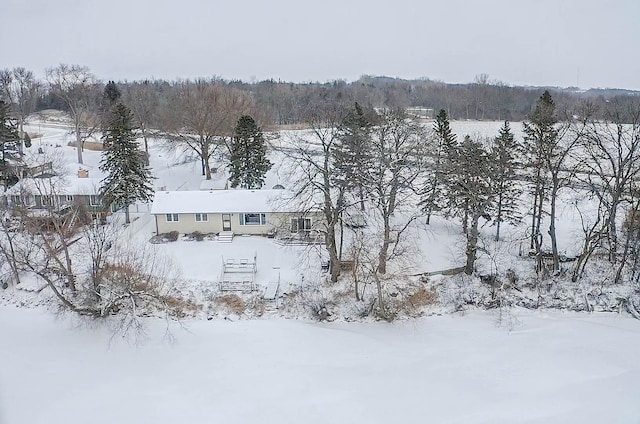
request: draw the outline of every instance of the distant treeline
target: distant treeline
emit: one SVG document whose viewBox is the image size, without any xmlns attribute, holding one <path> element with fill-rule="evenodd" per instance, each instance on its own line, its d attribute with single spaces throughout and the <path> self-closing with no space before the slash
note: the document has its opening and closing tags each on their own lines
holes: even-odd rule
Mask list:
<svg viewBox="0 0 640 424">
<path fill-rule="evenodd" d="M 296 83 L 268 80 L 252 83 L 233 80 L 209 79 L 210 84 L 220 84 L 244 93 L 253 101 L 255 110 L 260 111 L 262 124 L 290 125 L 304 124 L 311 110 L 321 103 L 336 102 L 351 104 L 355 102 L 375 108 L 401 108 L 418 107 L 437 111 L 444 108 L 450 118 L 456 120 L 501 120 L 518 121 L 525 120 L 532 111 L 536 101 L 544 90 L 548 90 L 553 94 L 558 110 L 574 115 L 584 102 L 591 102 L 604 118 L 611 104 L 615 104 L 618 111 L 640 99 L 640 92 L 620 89 L 600 89 L 580 90 L 574 87 L 565 88 L 541 87 L 515 87 L 488 80 L 487 75 L 480 75 L 473 84 L 449 84 L 425 79 L 407 80 L 387 77 L 365 76 L 351 83 L 341 80 L 324 83 Z M 153 81 L 117 82 L 118 87 L 124 92 L 133 91 L 144 84 L 146 91 L 151 87 L 157 100 L 157 107 L 161 108 L 176 86 L 186 81 L 154 80 Z M 41 91 L 35 110 L 52 109 L 65 110 L 68 106 L 58 97 L 46 89 Z M 101 95 L 99 88 L 95 95 Z"/>
</svg>

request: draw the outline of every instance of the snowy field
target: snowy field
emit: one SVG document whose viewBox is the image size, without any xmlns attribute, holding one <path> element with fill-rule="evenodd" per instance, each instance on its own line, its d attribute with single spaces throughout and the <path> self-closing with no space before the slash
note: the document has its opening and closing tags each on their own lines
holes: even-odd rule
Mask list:
<svg viewBox="0 0 640 424">
<path fill-rule="evenodd" d="M 110 337 L 109 331 L 74 325 L 69 318 L 57 319 L 46 311 L 0 306 L 0 424 L 79 423 L 105 424 L 122 423 L 415 423 L 640 423 L 640 322 L 612 314 L 540 313 L 516 310 L 513 325 L 497 326 L 495 314 L 477 312 L 462 316 L 437 316 L 395 323 L 315 323 L 297 320 L 188 321 L 185 329 L 173 328 L 174 342 L 163 341 L 164 323 L 159 320 L 151 321 L 148 341 L 135 346 Z"/>
</svg>

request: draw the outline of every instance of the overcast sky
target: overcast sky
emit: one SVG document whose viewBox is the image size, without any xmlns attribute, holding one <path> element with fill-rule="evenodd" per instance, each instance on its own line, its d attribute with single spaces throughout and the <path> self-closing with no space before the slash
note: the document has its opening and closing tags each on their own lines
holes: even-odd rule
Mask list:
<svg viewBox="0 0 640 424">
<path fill-rule="evenodd" d="M 425 77 L 446 82 L 472 82 L 479 73 L 511 85 L 531 85 L 629 88 L 640 90 L 640 0 L 446 0 L 434 1 L 387 0 L 329 0 L 310 2 L 297 0 L 0 0 L 0 38 L 3 42 L 0 57 L 0 68 L 23 66 L 43 77 L 45 69 L 62 63 L 86 65 L 101 79 L 132 80 L 147 78 L 169 79 L 218 76 L 249 81 L 271 78 L 292 81 L 354 80 L 364 74 L 411 78 Z"/>
</svg>

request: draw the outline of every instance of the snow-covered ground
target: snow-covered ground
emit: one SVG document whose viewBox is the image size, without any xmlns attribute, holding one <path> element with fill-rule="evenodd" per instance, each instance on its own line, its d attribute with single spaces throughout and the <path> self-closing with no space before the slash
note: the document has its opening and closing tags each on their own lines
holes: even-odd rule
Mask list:
<svg viewBox="0 0 640 424">
<path fill-rule="evenodd" d="M 139 345 L 127 344 L 104 329 L 76 325 L 68 318 L 56 318 L 46 311 L 0 306 L 0 423 L 78 423 L 318 423 L 638 423 L 640 419 L 640 322 L 613 314 L 541 313 L 517 310 L 498 327 L 495 313 L 476 312 L 465 315 L 438 316 L 394 323 L 319 323 L 296 320 L 187 321 L 185 329 L 173 326 L 174 343 L 163 340 L 164 322 L 155 319 L 149 322 L 149 340 Z"/>
<path fill-rule="evenodd" d="M 27 423 L 250 423 L 385 423 L 424 422 L 453 423 L 640 423 L 640 322 L 624 315 L 535 312 L 514 308 L 507 310 L 498 326 L 499 312 L 473 312 L 462 315 L 433 316 L 392 323 L 339 321 L 323 323 L 279 318 L 275 312 L 266 313 L 267 319 L 223 319 L 206 320 L 208 310 L 170 326 L 174 341 L 165 340 L 166 323 L 159 319 L 144 319 L 149 337 L 136 346 L 118 338 L 104 325 L 87 326 L 68 316 L 59 318 L 43 307 L 19 308 L 13 305 L 51 304 L 25 300 L 29 296 L 43 296 L 10 288 L 0 294 L 0 424 Z M 202 302 L 219 275 L 223 258 L 258 258 L 257 282 L 266 283 L 278 269 L 285 288 L 319 276 L 317 249 L 281 246 L 266 238 L 238 237 L 230 244 L 184 240 L 155 246 L 181 269 L 180 291 L 186 296 Z M 414 236 L 418 251 L 414 273 L 459 267 L 464 246 L 458 225 L 435 216 L 430 226 L 417 226 Z M 150 158 L 157 188 L 172 190 L 198 189 L 202 181 L 200 161 L 165 151 L 152 140 Z M 521 229 L 505 226 L 501 243 L 487 243 L 478 265 L 526 272 L 533 263 L 517 254 L 528 241 Z M 66 145 L 70 138 L 63 127 L 35 121 L 28 130 L 44 135 L 33 140 L 34 146 L 66 156 L 71 178 L 78 168 L 74 148 Z M 135 219 L 120 239 L 148 243 L 156 227 L 143 206 L 132 212 Z M 579 238 L 575 212 L 568 207 L 560 210 L 561 250 L 569 252 Z M 451 122 L 459 137 L 467 133 L 495 137 L 501 122 Z M 100 152 L 85 150 L 83 167 L 98 180 Z M 276 166 L 267 176 L 266 187 L 287 182 Z M 520 124 L 513 123 L 511 128 L 519 135 Z M 487 225 L 485 235 L 493 231 Z"/>
</svg>

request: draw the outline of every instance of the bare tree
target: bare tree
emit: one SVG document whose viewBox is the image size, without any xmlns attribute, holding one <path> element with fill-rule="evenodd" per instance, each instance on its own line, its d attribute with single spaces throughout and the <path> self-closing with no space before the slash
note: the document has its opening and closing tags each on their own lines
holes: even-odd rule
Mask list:
<svg viewBox="0 0 640 424">
<path fill-rule="evenodd" d="M 12 219 L 11 213 L 6 209 L 6 202 L 1 209 L 2 217 L 0 221 L 0 225 L 2 230 L 0 233 L 0 251 L 10 269 L 14 285 L 20 283 L 20 272 L 16 258 L 16 246 L 15 248 L 16 238 L 19 236 L 21 228 L 19 220 Z M 2 281 L 3 285 L 8 282 Z"/>
<path fill-rule="evenodd" d="M 170 98 L 162 120 L 162 128 L 163 134 L 172 144 L 174 148 L 181 148 L 193 151 L 200 157 L 202 165 L 202 173 L 207 180 L 211 179 L 210 161 L 216 153 L 224 154 L 228 149 L 228 143 L 233 134 L 234 127 L 240 117 L 251 112 L 252 103 L 249 97 L 240 91 L 229 87 L 218 81 L 197 80 L 193 82 L 183 82 L 176 86 Z"/>
<path fill-rule="evenodd" d="M 615 263 L 618 259 L 618 217 L 620 208 L 628 199 L 633 180 L 637 178 L 640 173 L 640 104 L 630 105 L 625 109 L 614 103 L 611 108 L 607 110 L 604 120 L 596 119 L 595 107 L 589 104 L 582 108 L 582 120 L 574 124 L 574 131 L 581 139 L 581 146 L 583 154 L 582 166 L 585 171 L 578 176 L 582 181 L 598 199 L 600 204 L 604 207 L 606 214 L 603 218 L 607 225 L 608 256 L 611 263 Z"/>
<path fill-rule="evenodd" d="M 139 125 L 141 134 L 144 141 L 144 147 L 147 158 L 147 165 L 149 164 L 148 159 L 149 155 L 148 144 L 149 129 L 151 126 L 159 104 L 157 92 L 153 82 L 146 80 L 141 83 L 130 84 L 126 85 L 123 95 L 123 99 L 125 103 L 130 109 Z"/>
<path fill-rule="evenodd" d="M 59 302 L 62 308 L 84 316 L 98 319 L 116 315 L 117 332 L 125 334 L 133 330 L 137 333 L 143 330 L 141 317 L 150 313 L 160 313 L 168 317 L 178 317 L 187 303 L 171 295 L 171 290 L 178 275 L 175 267 L 151 245 L 145 242 L 138 243 L 123 235 L 123 227 L 115 223 L 102 224 L 92 220 L 81 204 L 76 203 L 70 208 L 59 209 L 53 201 L 50 207 L 36 214 L 15 204 L 13 209 L 26 230 L 16 232 L 11 253 L 20 272 L 34 275 L 42 281 Z M 44 196 L 55 184 L 40 185 L 40 195 Z"/>
<path fill-rule="evenodd" d="M 46 77 L 51 93 L 62 100 L 67 108 L 70 115 L 76 140 L 75 145 L 77 152 L 77 159 L 79 164 L 83 163 L 82 155 L 84 143 L 99 127 L 100 121 L 97 111 L 101 90 L 99 82 L 86 66 L 61 64 L 57 67 L 47 69 Z"/>
<path fill-rule="evenodd" d="M 372 138 L 372 168 L 369 174 L 369 195 L 374 207 L 380 215 L 382 220 L 382 238 L 378 255 L 378 263 L 377 272 L 383 274 L 387 272 L 387 260 L 400 253 L 396 250 L 399 246 L 403 234 L 414 220 L 421 216 L 415 206 L 417 188 L 415 183 L 423 172 L 423 163 L 427 136 L 423 128 L 418 124 L 408 119 L 402 111 L 384 113 L 380 123 L 375 129 L 375 134 Z M 402 212 L 404 217 L 398 218 L 398 212 Z"/>
<path fill-rule="evenodd" d="M 35 109 L 40 92 L 41 85 L 34 76 L 32 72 L 22 67 L 16 67 L 11 70 L 7 69 L 0 71 L 0 83 L 4 97 L 11 106 L 18 123 L 18 129 L 22 137 L 23 129 L 26 119 Z"/>
<path fill-rule="evenodd" d="M 337 174 L 335 165 L 336 151 L 340 134 L 339 126 L 347 114 L 347 109 L 337 103 L 327 101 L 308 111 L 306 119 L 311 123 L 311 129 L 290 141 L 291 145 L 283 148 L 291 168 L 291 179 L 296 197 L 302 204 L 306 204 L 308 208 L 322 211 L 324 221 L 325 246 L 328 252 L 330 264 L 331 281 L 336 282 L 340 273 L 340 258 L 338 246 L 338 231 L 342 213 L 346 206 L 348 185 L 343 175 Z"/>
</svg>

